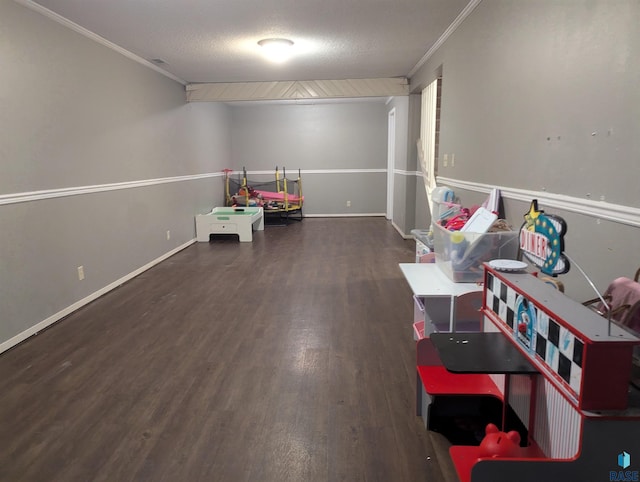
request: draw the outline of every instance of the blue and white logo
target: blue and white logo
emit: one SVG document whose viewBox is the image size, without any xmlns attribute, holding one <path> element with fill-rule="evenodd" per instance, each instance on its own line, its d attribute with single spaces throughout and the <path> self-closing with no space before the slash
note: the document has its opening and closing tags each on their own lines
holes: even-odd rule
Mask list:
<svg viewBox="0 0 640 482">
<path fill-rule="evenodd" d="M 617 455 L 617 464 L 622 470 L 609 471 L 609 481 L 630 482 L 640 482 L 639 470 L 624 470 L 629 468 L 631 464 L 630 454 L 625 451 L 622 452 Z"/>
</svg>

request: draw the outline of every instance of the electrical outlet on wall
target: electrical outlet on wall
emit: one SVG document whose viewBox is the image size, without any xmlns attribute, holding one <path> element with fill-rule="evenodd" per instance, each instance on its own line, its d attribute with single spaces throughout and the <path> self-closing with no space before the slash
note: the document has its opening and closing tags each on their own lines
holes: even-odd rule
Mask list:
<svg viewBox="0 0 640 482">
<path fill-rule="evenodd" d="M 454 167 L 455 163 L 455 154 L 452 153 L 451 156 L 451 167 Z"/>
<path fill-rule="evenodd" d="M 170 230 L 167 230 L 166 233 L 166 239 L 169 240 L 170 240 L 171 236 L 171 234 Z"/>
<path fill-rule="evenodd" d="M 443 159 L 443 166 L 446 167 L 448 166 L 448 154 L 444 154 Z"/>
<path fill-rule="evenodd" d="M 346 207 L 351 207 L 351 202 L 352 201 L 348 200 L 346 202 Z"/>
<path fill-rule="evenodd" d="M 78 275 L 78 279 L 80 280 L 84 280 L 85 276 L 84 270 L 83 266 L 78 266 L 77 271 Z"/>
</svg>

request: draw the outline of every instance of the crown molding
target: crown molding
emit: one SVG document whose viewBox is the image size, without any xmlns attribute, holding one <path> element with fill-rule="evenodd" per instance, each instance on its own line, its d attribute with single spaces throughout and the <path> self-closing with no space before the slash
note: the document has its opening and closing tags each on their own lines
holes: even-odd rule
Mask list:
<svg viewBox="0 0 640 482">
<path fill-rule="evenodd" d="M 54 12 L 30 0 L 13 0 L 17 3 L 23 6 L 41 14 L 73 31 L 126 57 L 171 79 L 183 85 L 187 85 L 187 82 L 172 74 L 143 58 L 119 46 Z"/>
<path fill-rule="evenodd" d="M 482 0 L 471 0 L 446 30 L 411 70 L 406 77 L 411 78 L 427 61 L 455 31 L 459 26 L 472 12 Z"/>
</svg>

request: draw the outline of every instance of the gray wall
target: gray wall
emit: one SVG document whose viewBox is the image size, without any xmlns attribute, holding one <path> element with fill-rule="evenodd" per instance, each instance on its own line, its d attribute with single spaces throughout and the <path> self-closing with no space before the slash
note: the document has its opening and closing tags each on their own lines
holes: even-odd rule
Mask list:
<svg viewBox="0 0 640 482">
<path fill-rule="evenodd" d="M 471 14 L 411 80 L 412 91 L 418 91 L 435 78 L 440 68 L 443 76 L 439 175 L 453 179 L 564 195 L 577 199 L 598 199 L 602 196 L 609 202 L 639 208 L 640 145 L 640 3 L 635 0 L 580 0 L 523 2 L 519 0 L 483 0 Z M 567 250 L 595 280 L 602 291 L 615 276 L 632 276 L 640 261 L 636 255 L 640 247 L 637 228 L 540 206 L 545 210 L 565 217 L 569 223 Z M 580 299 L 593 297 L 589 287 L 575 268 L 565 279 L 569 293 Z M 507 218 L 518 227 L 528 206 L 526 202 L 507 201 Z M 485 195 L 461 192 L 464 204 L 471 204 Z M 441 160 L 444 153 L 455 154 L 455 166 L 443 167 Z"/>
<path fill-rule="evenodd" d="M 373 99 L 369 101 L 307 104 L 284 104 L 247 102 L 243 104 L 234 104 L 231 108 L 231 137 L 233 157 L 233 168 L 240 169 L 244 166 L 249 171 L 273 171 L 275 166 L 287 168 L 287 178 L 296 178 L 298 169 L 317 172 L 302 172 L 303 193 L 305 197 L 304 213 L 308 215 L 319 214 L 361 214 L 384 213 L 386 209 L 386 172 L 365 173 L 356 171 L 370 169 L 387 169 L 387 108 L 382 100 Z M 250 175 L 249 180 L 262 181 L 266 176 Z M 351 201 L 351 207 L 346 206 L 346 201 Z M 351 173 L 346 170 L 357 170 Z"/>
<path fill-rule="evenodd" d="M 230 160 L 228 108 L 217 104 L 186 104 L 183 86 L 12 1 L 1 1 L 0 12 L 0 348 L 7 348 L 7 342 L 46 320 L 52 320 L 65 309 L 195 238 L 193 216 L 223 201 L 222 178 L 216 177 L 161 183 L 154 180 L 219 172 Z M 74 195 L 54 191 L 55 198 L 22 202 L 23 194 L 68 188 Z M 147 181 L 143 187 L 105 191 L 105 184 Z M 92 194 L 77 193 L 81 186 L 97 186 Z M 84 266 L 86 279 L 79 282 L 76 267 Z M 167 241 L 166 230 L 171 230 L 171 239 Z"/>
</svg>

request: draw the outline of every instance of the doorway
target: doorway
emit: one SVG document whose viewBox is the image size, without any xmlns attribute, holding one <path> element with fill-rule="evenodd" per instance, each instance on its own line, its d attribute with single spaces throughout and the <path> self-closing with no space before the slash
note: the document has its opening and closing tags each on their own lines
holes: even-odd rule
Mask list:
<svg viewBox="0 0 640 482">
<path fill-rule="evenodd" d="M 396 128 L 396 110 L 395 107 L 388 112 L 388 154 L 387 177 L 387 196 L 386 219 L 393 220 L 394 179 L 395 161 L 395 150 Z"/>
</svg>

